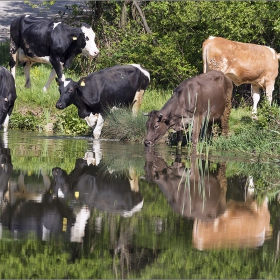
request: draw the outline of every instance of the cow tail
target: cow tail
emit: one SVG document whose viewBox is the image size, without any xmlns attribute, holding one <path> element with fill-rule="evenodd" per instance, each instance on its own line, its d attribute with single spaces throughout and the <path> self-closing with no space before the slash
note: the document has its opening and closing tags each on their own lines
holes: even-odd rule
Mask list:
<svg viewBox="0 0 280 280">
<path fill-rule="evenodd" d="M 202 48 L 202 52 L 203 68 L 203 73 L 206 73 L 207 71 L 207 48 L 208 50 L 207 46 L 207 42 L 206 40 L 203 44 Z"/>
<path fill-rule="evenodd" d="M 18 60 L 18 51 L 20 44 L 20 23 L 24 16 L 23 16 L 18 19 L 13 20 L 10 26 L 10 42 L 9 46 L 10 56 L 10 61 L 9 63 L 10 69 L 15 79 L 15 67 L 17 66 Z"/>
</svg>

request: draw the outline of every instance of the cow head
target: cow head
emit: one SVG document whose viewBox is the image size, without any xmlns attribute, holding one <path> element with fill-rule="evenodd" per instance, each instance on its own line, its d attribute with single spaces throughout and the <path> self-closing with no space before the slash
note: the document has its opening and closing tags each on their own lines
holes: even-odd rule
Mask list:
<svg viewBox="0 0 280 280">
<path fill-rule="evenodd" d="M 68 174 L 62 169 L 58 167 L 56 167 L 52 169 L 53 180 L 51 183 L 50 189 L 52 194 L 57 197 L 62 198 L 67 198 L 70 187 L 69 178 Z"/>
<path fill-rule="evenodd" d="M 7 116 L 9 109 L 13 106 L 14 102 L 13 96 L 10 92 L 7 96 L 0 96 L 0 124 L 1 126 L 4 122 Z"/>
<path fill-rule="evenodd" d="M 94 57 L 98 55 L 99 51 L 95 43 L 95 34 L 91 27 L 88 25 L 84 23 L 81 28 L 81 29 L 84 34 L 86 43 L 85 47 L 82 50 L 82 54 L 87 55 L 85 56 L 90 56 Z"/>
<path fill-rule="evenodd" d="M 56 80 L 59 86 L 60 97 L 56 104 L 56 108 L 59 109 L 64 109 L 70 105 L 74 103 L 76 93 L 77 91 L 78 83 L 73 81 L 72 79 L 68 78 L 64 81 L 60 80 L 56 78 Z"/>
<path fill-rule="evenodd" d="M 163 114 L 156 110 L 154 110 L 147 114 L 148 118 L 148 119 L 146 123 L 147 133 L 146 137 L 144 141 L 145 146 L 154 146 L 155 142 L 162 138 L 170 126 L 169 121 L 169 119 L 163 115 Z"/>
</svg>

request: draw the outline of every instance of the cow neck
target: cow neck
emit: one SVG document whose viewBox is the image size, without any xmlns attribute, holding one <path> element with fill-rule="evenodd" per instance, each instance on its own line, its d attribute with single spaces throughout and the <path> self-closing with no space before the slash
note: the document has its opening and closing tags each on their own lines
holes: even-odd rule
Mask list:
<svg viewBox="0 0 280 280">
<path fill-rule="evenodd" d="M 73 104 L 78 108 L 78 111 L 79 117 L 84 118 L 90 115 L 91 111 L 86 104 L 86 102 L 84 100 L 82 91 L 78 88 L 77 87 L 77 92 L 74 96 L 73 100 Z"/>
<path fill-rule="evenodd" d="M 169 121 L 169 126 L 172 127 L 177 125 L 181 125 L 181 123 L 182 115 L 180 111 L 182 111 L 181 108 L 181 107 L 178 101 L 178 97 L 174 95 L 169 100 L 165 105 L 164 105 L 160 111 L 163 115 L 164 116 L 166 116 L 170 122 Z"/>
</svg>

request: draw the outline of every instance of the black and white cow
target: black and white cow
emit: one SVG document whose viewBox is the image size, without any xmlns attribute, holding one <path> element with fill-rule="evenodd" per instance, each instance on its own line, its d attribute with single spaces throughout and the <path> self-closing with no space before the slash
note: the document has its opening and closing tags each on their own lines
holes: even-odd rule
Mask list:
<svg viewBox="0 0 280 280">
<path fill-rule="evenodd" d="M 137 114 L 139 108 L 142 102 L 144 92 L 149 85 L 150 77 L 149 72 L 138 64 L 131 64 L 129 65 L 119 65 L 101 70 L 90 74 L 86 77 L 82 77 L 78 82 L 75 82 L 71 79 L 66 79 L 64 82 L 60 81 L 59 84 L 60 97 L 56 104 L 56 108 L 63 109 L 72 104 L 74 104 L 78 109 L 79 117 L 85 119 L 88 125 L 93 128 L 95 126 L 93 133 L 95 139 L 99 139 L 104 122 L 102 115 L 107 106 L 113 107 L 120 105 L 133 105 L 132 109 L 133 115 Z"/>
<path fill-rule="evenodd" d="M 16 92 L 14 79 L 11 73 L 5 68 L 1 66 L 0 67 L 0 124 L 3 128 L 4 132 L 7 131 L 8 127 L 9 119 L 14 107 L 14 103 L 17 97 Z"/>
<path fill-rule="evenodd" d="M 62 22 L 54 22 L 53 20 L 37 18 L 26 15 L 16 19 L 11 23 L 10 30 L 10 64 L 11 72 L 15 79 L 17 51 L 19 54 L 19 61 L 24 62 L 24 71 L 26 80 L 25 87 L 29 88 L 31 86 L 30 77 L 30 69 L 33 64 L 37 62 L 44 63 L 49 63 L 54 67 L 44 88 L 45 92 L 49 87 L 56 74 L 60 80 L 64 80 L 63 69 L 69 67 L 76 56 L 81 53 L 87 56 L 96 57 L 99 51 L 95 43 L 95 34 L 90 26 L 84 23 L 81 28 L 72 27 Z"/>
</svg>

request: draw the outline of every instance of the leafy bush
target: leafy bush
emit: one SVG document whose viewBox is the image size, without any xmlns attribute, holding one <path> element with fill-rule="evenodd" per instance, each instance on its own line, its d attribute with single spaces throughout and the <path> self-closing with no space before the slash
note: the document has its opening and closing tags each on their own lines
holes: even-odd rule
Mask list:
<svg viewBox="0 0 280 280">
<path fill-rule="evenodd" d="M 39 131 L 41 126 L 41 124 L 40 126 L 41 120 L 40 119 L 30 112 L 29 112 L 25 115 L 24 116 L 19 113 L 15 112 L 14 112 L 9 122 L 9 126 L 11 129 L 15 129 L 31 131 Z"/>
<path fill-rule="evenodd" d="M 78 116 L 77 108 L 73 105 L 72 105 L 64 109 L 64 110 L 62 114 L 57 116 L 57 118 L 54 124 L 54 132 L 59 133 L 69 134 L 80 135 L 87 135 L 92 134 L 92 129 L 88 126 L 86 122 Z"/>
</svg>

